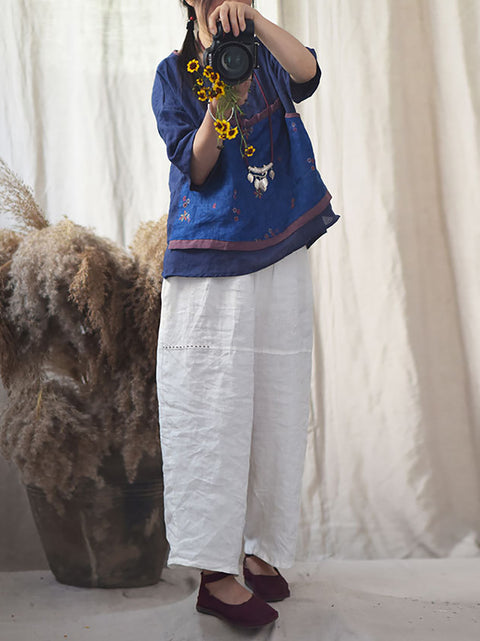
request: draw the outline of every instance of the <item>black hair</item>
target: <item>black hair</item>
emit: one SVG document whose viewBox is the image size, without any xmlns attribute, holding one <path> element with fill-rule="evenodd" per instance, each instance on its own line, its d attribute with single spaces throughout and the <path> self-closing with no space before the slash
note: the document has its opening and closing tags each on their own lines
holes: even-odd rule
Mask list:
<svg viewBox="0 0 480 641">
<path fill-rule="evenodd" d="M 197 57 L 197 53 L 194 28 L 194 24 L 197 19 L 195 9 L 184 0 L 180 0 L 183 6 L 187 7 L 188 13 L 187 31 L 186 36 L 178 57 L 178 63 L 181 74 L 182 77 L 187 65 L 190 60 Z M 211 0 L 207 0 L 206 4 L 210 6 Z"/>
</svg>

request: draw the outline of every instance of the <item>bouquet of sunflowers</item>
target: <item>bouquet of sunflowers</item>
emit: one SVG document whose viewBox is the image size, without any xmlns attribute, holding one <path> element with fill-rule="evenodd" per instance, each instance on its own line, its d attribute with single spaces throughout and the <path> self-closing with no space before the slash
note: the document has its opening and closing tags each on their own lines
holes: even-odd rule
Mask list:
<svg viewBox="0 0 480 641">
<path fill-rule="evenodd" d="M 187 72 L 197 75 L 193 89 L 201 102 L 210 102 L 217 98 L 216 117 L 210 110 L 210 104 L 207 108 L 214 121 L 214 126 L 219 138 L 219 148 L 222 148 L 225 140 L 234 140 L 240 133 L 241 143 L 241 155 L 247 157 L 252 157 L 256 150 L 252 145 L 248 145 L 240 124 L 239 118 L 243 113 L 239 104 L 239 97 L 235 87 L 224 83 L 209 64 L 201 71 L 198 59 L 191 59 L 187 65 Z M 230 113 L 228 120 L 226 115 Z M 231 124 L 233 118 L 235 124 Z"/>
</svg>

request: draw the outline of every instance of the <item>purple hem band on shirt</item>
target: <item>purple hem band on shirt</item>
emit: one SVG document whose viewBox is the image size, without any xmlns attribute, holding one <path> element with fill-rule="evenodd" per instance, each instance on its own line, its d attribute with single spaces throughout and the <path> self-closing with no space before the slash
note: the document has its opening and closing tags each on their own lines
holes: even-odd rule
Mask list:
<svg viewBox="0 0 480 641">
<path fill-rule="evenodd" d="M 282 232 L 272 237 L 265 239 L 254 241 L 223 241 L 212 239 L 174 240 L 170 240 L 168 244 L 168 249 L 211 249 L 226 250 L 249 251 L 262 249 L 277 244 L 289 236 L 318 215 L 327 207 L 332 197 L 328 191 L 320 202 L 311 209 L 301 216 Z"/>
</svg>

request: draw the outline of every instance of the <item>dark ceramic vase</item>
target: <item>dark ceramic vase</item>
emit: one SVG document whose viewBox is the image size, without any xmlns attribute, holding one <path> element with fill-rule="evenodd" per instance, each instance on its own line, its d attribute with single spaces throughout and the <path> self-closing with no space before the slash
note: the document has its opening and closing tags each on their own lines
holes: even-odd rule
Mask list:
<svg viewBox="0 0 480 641">
<path fill-rule="evenodd" d="M 152 585 L 159 582 L 169 549 L 165 534 L 163 502 L 163 483 L 160 461 L 145 457 L 140 465 L 136 482 L 128 484 L 124 475 L 122 462 L 119 456 L 112 455 L 106 459 L 100 472 L 106 482 L 103 488 L 95 487 L 92 482 L 79 486 L 70 500 L 65 502 L 65 514 L 60 515 L 46 499 L 44 492 L 35 486 L 27 485 L 26 489 L 32 512 L 51 571 L 60 583 L 82 587 L 127 588 Z"/>
</svg>

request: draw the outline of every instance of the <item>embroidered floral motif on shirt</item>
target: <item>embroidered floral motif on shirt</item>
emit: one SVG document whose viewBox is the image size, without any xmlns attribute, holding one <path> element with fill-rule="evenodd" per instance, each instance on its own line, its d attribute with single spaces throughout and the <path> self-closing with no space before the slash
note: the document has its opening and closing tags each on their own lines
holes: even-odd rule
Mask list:
<svg viewBox="0 0 480 641">
<path fill-rule="evenodd" d="M 315 162 L 314 158 L 308 158 L 307 161 L 310 165 L 311 170 L 314 171 L 316 170 L 315 163 Z"/>
<path fill-rule="evenodd" d="M 249 138 L 253 133 L 253 127 L 249 127 L 244 129 L 243 130 L 245 140 L 248 140 Z"/>
<path fill-rule="evenodd" d="M 292 128 L 293 132 L 297 132 L 297 127 L 295 122 L 293 120 L 292 123 Z"/>
<path fill-rule="evenodd" d="M 189 213 L 186 210 L 186 206 L 187 208 L 190 203 L 190 199 L 188 199 L 185 195 L 183 198 L 183 203 L 182 203 L 184 210 L 182 214 L 180 215 L 179 220 L 182 222 L 191 222 L 191 218 Z"/>
<path fill-rule="evenodd" d="M 237 221 L 239 220 L 239 216 L 241 212 L 241 210 L 237 208 L 233 208 L 232 211 L 234 215 L 234 221 L 238 222 Z"/>
</svg>

